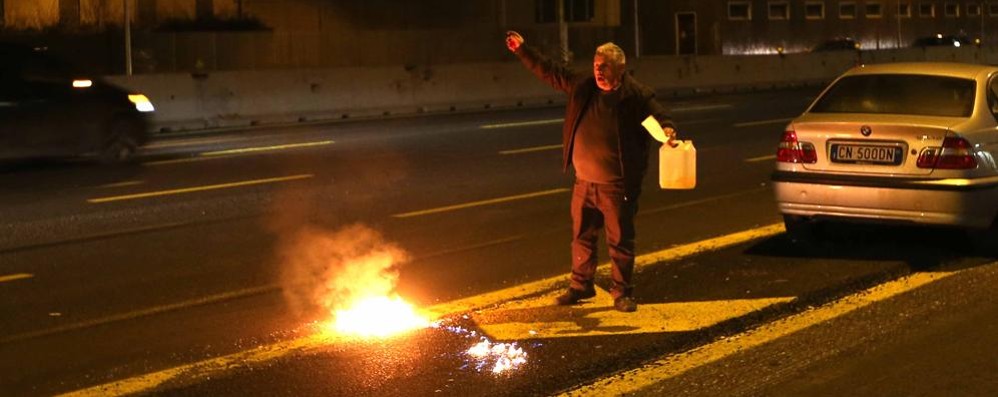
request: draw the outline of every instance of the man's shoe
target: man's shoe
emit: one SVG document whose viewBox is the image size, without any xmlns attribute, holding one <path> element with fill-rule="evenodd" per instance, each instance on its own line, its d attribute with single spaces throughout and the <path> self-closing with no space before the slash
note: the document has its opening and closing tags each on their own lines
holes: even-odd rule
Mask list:
<svg viewBox="0 0 998 397">
<path fill-rule="evenodd" d="M 590 288 L 585 290 L 579 290 L 570 288 L 565 292 L 557 297 L 556 298 L 556 304 L 562 306 L 575 304 L 580 300 L 594 297 L 596 293 L 594 288 Z"/>
<path fill-rule="evenodd" d="M 622 296 L 614 299 L 614 308 L 621 312 L 632 312 L 636 311 L 637 305 L 633 298 L 628 296 Z"/>
</svg>

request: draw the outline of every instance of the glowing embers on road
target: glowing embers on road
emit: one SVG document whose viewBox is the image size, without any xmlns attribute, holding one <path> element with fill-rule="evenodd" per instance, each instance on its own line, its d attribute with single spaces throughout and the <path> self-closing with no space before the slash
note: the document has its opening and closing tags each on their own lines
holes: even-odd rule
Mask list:
<svg viewBox="0 0 998 397">
<path fill-rule="evenodd" d="M 447 320 L 441 320 L 434 323 L 430 326 L 469 339 L 478 339 L 470 348 L 463 352 L 466 361 L 462 369 L 472 369 L 480 373 L 486 372 L 496 375 L 508 375 L 524 366 L 527 362 L 528 355 L 516 342 L 506 343 L 495 343 L 479 332 L 456 325 L 449 325 Z M 469 319 L 465 315 L 463 319 Z M 534 346 L 540 346 L 536 342 Z"/>
<path fill-rule="evenodd" d="M 419 314 L 414 307 L 398 296 L 371 296 L 360 300 L 348 308 L 335 310 L 333 320 L 327 325 L 327 330 L 342 334 L 363 337 L 375 337 L 384 338 L 428 327 L 431 323 L 426 317 Z"/>
<path fill-rule="evenodd" d="M 466 351 L 468 355 L 479 360 L 478 370 L 491 366 L 491 372 L 495 374 L 499 374 L 516 369 L 527 362 L 527 354 L 515 343 L 493 343 L 487 340 L 483 340 Z"/>
</svg>

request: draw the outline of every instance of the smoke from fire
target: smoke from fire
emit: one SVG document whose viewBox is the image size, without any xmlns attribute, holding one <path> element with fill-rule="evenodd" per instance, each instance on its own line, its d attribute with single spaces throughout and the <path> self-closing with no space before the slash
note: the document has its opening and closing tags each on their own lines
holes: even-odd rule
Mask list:
<svg viewBox="0 0 998 397">
<path fill-rule="evenodd" d="M 361 299 L 377 296 L 388 296 L 393 293 L 398 280 L 399 266 L 408 257 L 403 250 L 388 242 L 376 231 L 363 225 L 355 224 L 332 232 L 314 227 L 304 228 L 289 238 L 282 251 L 281 278 L 285 297 L 291 309 L 300 315 L 309 316 L 316 315 L 327 316 L 332 311 L 344 308 Z"/>
</svg>

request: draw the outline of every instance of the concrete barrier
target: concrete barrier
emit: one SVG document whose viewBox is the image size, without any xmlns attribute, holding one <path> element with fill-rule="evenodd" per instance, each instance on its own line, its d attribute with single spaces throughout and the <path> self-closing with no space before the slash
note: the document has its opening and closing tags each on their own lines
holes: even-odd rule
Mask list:
<svg viewBox="0 0 998 397">
<path fill-rule="evenodd" d="M 155 130 L 163 132 L 274 123 L 375 117 L 406 114 L 450 112 L 564 103 L 564 97 L 533 76 L 511 57 L 511 62 L 415 67 L 350 68 L 218 72 L 207 74 L 160 74 L 107 77 L 112 82 L 149 96 L 157 108 L 154 118 Z M 958 48 L 935 47 L 861 52 L 846 51 L 805 54 L 742 56 L 648 57 L 632 60 L 628 65 L 638 79 L 671 96 L 694 95 L 703 93 L 766 89 L 825 83 L 860 62 L 873 63 L 912 61 L 947 61 L 977 63 L 995 63 L 998 59 L 989 48 Z M 591 64 L 586 59 L 575 66 L 588 71 Z"/>
</svg>

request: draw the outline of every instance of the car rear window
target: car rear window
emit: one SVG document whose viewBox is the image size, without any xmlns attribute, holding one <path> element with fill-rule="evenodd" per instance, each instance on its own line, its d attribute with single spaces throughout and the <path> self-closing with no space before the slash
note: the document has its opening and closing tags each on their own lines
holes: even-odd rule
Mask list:
<svg viewBox="0 0 998 397">
<path fill-rule="evenodd" d="M 953 117 L 969 117 L 973 109 L 976 85 L 974 80 L 939 76 L 888 74 L 881 75 L 858 75 L 845 77 L 837 81 L 818 101 L 809 112 L 816 113 L 869 113 L 902 114 Z"/>
</svg>

